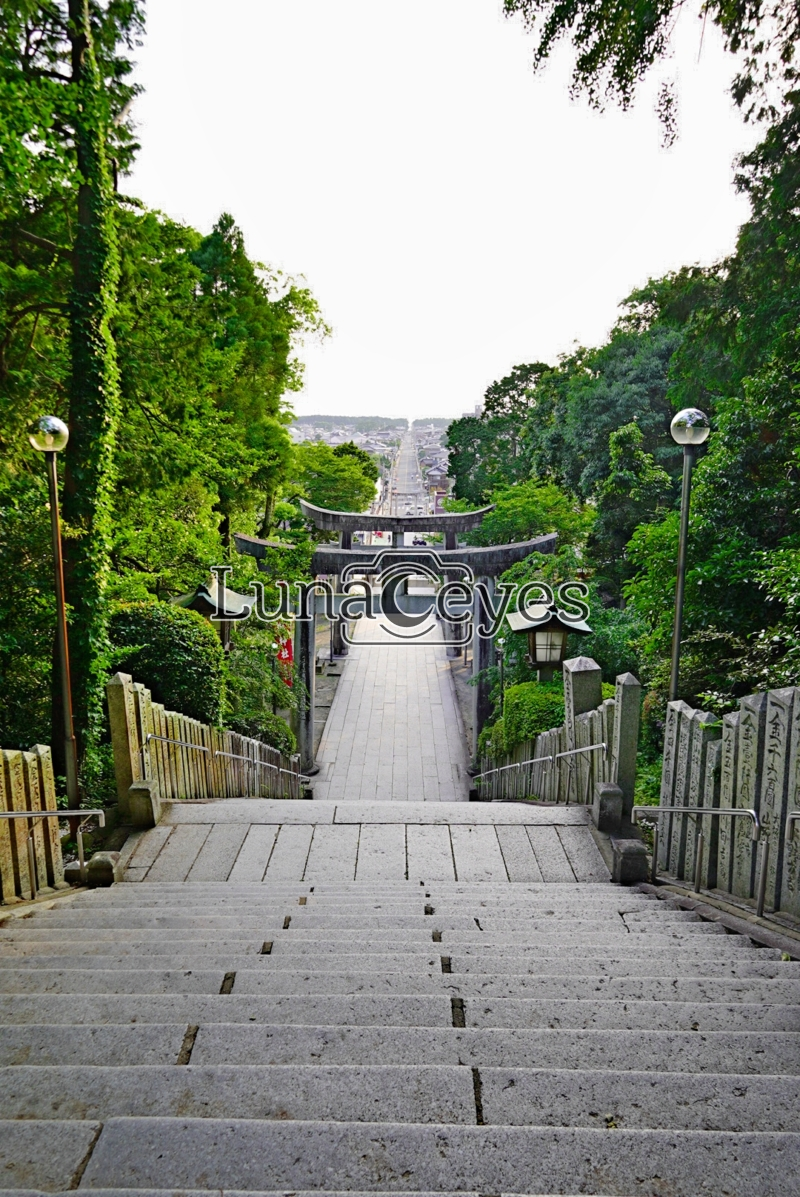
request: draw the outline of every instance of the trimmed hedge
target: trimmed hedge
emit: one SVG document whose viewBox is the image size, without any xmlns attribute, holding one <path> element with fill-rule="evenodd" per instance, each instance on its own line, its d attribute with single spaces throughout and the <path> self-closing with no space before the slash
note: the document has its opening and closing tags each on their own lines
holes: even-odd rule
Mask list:
<svg viewBox="0 0 800 1197">
<path fill-rule="evenodd" d="M 216 631 L 199 613 L 162 602 L 141 602 L 119 606 L 111 617 L 108 629 L 112 645 L 122 653 L 118 654 L 115 668 L 133 676 L 134 681 L 143 683 L 152 693 L 153 700 L 169 709 L 210 724 L 219 724 L 223 711 L 226 667 L 225 655 Z"/>
<path fill-rule="evenodd" d="M 228 727 L 234 732 L 260 741 L 276 749 L 288 758 L 296 752 L 296 739 L 291 729 L 283 719 L 276 715 L 266 712 L 255 718 L 228 721 Z"/>
<path fill-rule="evenodd" d="M 509 687 L 504 694 L 504 716 L 493 724 L 484 728 L 479 740 L 479 751 L 481 755 L 498 758 L 512 751 L 518 744 L 533 739 L 544 732 L 561 726 L 565 720 L 563 679 L 559 677 L 551 682 L 528 682 Z M 602 698 L 614 697 L 614 686 L 604 683 L 602 687 Z"/>
</svg>

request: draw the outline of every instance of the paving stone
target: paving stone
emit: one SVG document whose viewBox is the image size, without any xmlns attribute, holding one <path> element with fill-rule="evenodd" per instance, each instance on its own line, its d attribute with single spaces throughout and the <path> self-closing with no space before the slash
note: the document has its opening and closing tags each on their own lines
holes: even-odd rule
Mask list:
<svg viewBox="0 0 800 1197">
<path fill-rule="evenodd" d="M 358 852 L 356 881 L 377 881 L 388 877 L 404 879 L 406 871 L 406 830 L 404 824 L 372 824 L 366 823 L 361 825 Z"/>
<path fill-rule="evenodd" d="M 495 829 L 491 827 L 450 825 L 450 832 L 457 876 L 460 880 L 477 881 L 491 881 L 507 879 L 507 872 Z"/>
<path fill-rule="evenodd" d="M 440 879 L 455 880 L 455 872 L 449 826 L 419 826 L 409 825 L 406 827 L 408 872 L 409 880 L 435 881 Z"/>
<path fill-rule="evenodd" d="M 329 826 L 321 825 L 314 830 L 304 875 L 305 879 L 313 881 L 348 879 L 352 880 L 355 876 L 359 837 L 359 827 L 355 825 L 341 826 Z"/>
<path fill-rule="evenodd" d="M 231 883 L 250 882 L 262 883 L 278 831 L 276 826 L 255 824 L 247 829 L 246 837 L 236 858 L 228 878 Z"/>
<path fill-rule="evenodd" d="M 213 826 L 187 876 L 187 881 L 195 883 L 211 881 L 226 881 L 232 869 L 248 831 L 247 826 L 218 824 Z"/>
<path fill-rule="evenodd" d="M 170 879 L 184 881 L 212 828 L 212 824 L 208 822 L 189 826 L 175 827 L 145 877 L 144 883 Z"/>
<path fill-rule="evenodd" d="M 98 994 L 103 993 L 122 994 L 160 994 L 171 993 L 194 994 L 219 994 L 224 975 L 223 970 L 164 970 L 156 968 L 100 970 L 96 969 L 7 969 L 0 969 L 0 994 L 48 993 L 59 994 Z"/>
</svg>

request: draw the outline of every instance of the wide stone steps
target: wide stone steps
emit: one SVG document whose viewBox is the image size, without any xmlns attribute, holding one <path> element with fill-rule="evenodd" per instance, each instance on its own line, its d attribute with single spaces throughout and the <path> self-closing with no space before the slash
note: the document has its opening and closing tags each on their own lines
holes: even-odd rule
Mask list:
<svg viewBox="0 0 800 1197">
<path fill-rule="evenodd" d="M 185 968 L 168 970 L 156 968 L 151 958 L 143 957 L 135 969 L 114 967 L 87 969 L 79 963 L 57 969 L 34 966 L 13 969 L 0 964 L 0 993 L 5 994 L 220 994 L 223 984 L 235 974 L 229 988 L 238 995 L 298 996 L 379 994 L 416 995 L 446 995 L 480 1000 L 484 998 L 573 1001 L 618 1000 L 626 1001 L 725 1002 L 800 1005 L 800 980 L 730 979 L 699 977 L 644 977 L 639 974 L 630 977 L 550 975 L 538 976 L 443 973 L 439 958 L 428 971 L 386 971 L 344 972 L 278 969 L 266 964 L 254 970 L 252 958 L 230 971 Z"/>
<path fill-rule="evenodd" d="M 315 1192 L 471 1192 L 479 1179 L 481 1193 L 567 1193 L 566 1178 L 575 1192 L 623 1195 L 628 1193 L 697 1194 L 734 1194 L 738 1197 L 795 1197 L 798 1139 L 793 1133 L 571 1128 L 308 1122 L 155 1117 L 53 1122 L 11 1121 L 0 1123 L 0 1165 L 5 1169 L 5 1181 L 27 1189 L 37 1169 L 30 1161 L 40 1160 L 38 1188 L 49 1190 L 80 1189 L 158 1189 L 262 1192 L 266 1182 L 293 1194 L 302 1188 Z"/>
<path fill-rule="evenodd" d="M 354 1194 L 507 1195 L 600 1194 L 607 1197 L 778 1197 L 794 1193 L 800 1164 L 800 963 L 635 891 L 604 885 L 416 884 L 393 885 L 124 885 L 83 894 L 0 927 L 0 1152 L 0 1197 L 5 1192 L 105 1191 L 109 1197 L 232 1194 Z"/>
<path fill-rule="evenodd" d="M 757 1077 L 740 1074 L 696 1074 L 483 1067 L 475 1078 L 470 1067 L 438 1065 L 341 1065 L 337 1066 L 191 1065 L 179 1069 L 173 1066 L 19 1066 L 0 1069 L 4 1115 L 16 1119 L 108 1119 L 114 1117 L 172 1117 L 430 1123 L 475 1125 L 475 1079 L 480 1087 L 483 1124 L 497 1125 L 750 1131 L 800 1131 L 800 1079 L 794 1076 Z"/>
</svg>

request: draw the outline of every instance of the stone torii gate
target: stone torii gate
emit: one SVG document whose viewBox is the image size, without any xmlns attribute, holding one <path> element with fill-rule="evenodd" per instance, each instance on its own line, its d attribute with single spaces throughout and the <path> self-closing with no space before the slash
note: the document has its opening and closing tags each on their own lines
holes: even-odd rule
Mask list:
<svg viewBox="0 0 800 1197">
<path fill-rule="evenodd" d="M 535 552 L 548 554 L 554 552 L 557 538 L 554 533 L 523 542 L 483 548 L 467 547 L 457 548 L 457 534 L 476 528 L 492 506 L 468 513 L 448 513 L 424 516 L 387 516 L 329 510 L 301 501 L 302 513 L 321 530 L 339 533 L 339 547 L 319 545 L 312 557 L 311 572 L 314 578 L 324 575 L 338 577 L 358 566 L 368 567 L 374 559 L 376 546 L 352 546 L 352 533 L 364 531 L 392 531 L 395 544 L 392 548 L 381 548 L 381 556 L 396 564 L 436 564 L 446 578 L 456 579 L 460 568 L 467 567 L 477 582 L 483 582 L 491 595 L 494 591 L 494 579 L 515 563 Z M 314 715 L 316 620 L 297 622 L 295 636 L 295 663 L 306 693 L 298 721 L 298 745 L 303 773 L 312 775 L 316 770 L 314 758 Z M 473 601 L 473 676 L 483 672 L 495 662 L 494 639 L 481 636 L 477 630 L 482 614 L 480 595 L 476 590 Z M 491 713 L 490 687 L 484 679 L 473 686 L 473 755 L 477 754 L 477 738 Z M 396 546 L 396 536 L 407 531 L 443 532 L 446 547 Z M 259 559 L 266 557 L 271 544 L 258 538 L 237 533 L 235 539 L 237 551 Z M 461 651 L 455 648 L 447 650 L 452 656 Z"/>
</svg>

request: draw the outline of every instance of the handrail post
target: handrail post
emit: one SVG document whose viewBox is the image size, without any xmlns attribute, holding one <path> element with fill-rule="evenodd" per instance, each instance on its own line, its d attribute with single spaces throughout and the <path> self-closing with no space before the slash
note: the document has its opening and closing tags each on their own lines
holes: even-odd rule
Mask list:
<svg viewBox="0 0 800 1197">
<path fill-rule="evenodd" d="M 659 825 L 657 821 L 653 824 L 653 844 L 651 866 L 651 883 L 656 885 L 657 879 L 659 840 Z"/>
<path fill-rule="evenodd" d="M 756 912 L 757 917 L 763 917 L 768 869 L 769 857 L 769 839 L 764 837 L 761 858 L 761 865 L 759 877 Z"/>
<path fill-rule="evenodd" d="M 35 900 L 37 893 L 36 868 L 34 844 L 33 839 L 33 830 L 31 827 L 27 839 L 27 849 L 29 872 L 31 901 Z"/>
<path fill-rule="evenodd" d="M 694 888 L 695 892 L 700 892 L 701 886 L 703 856 L 705 837 L 702 829 L 699 829 L 696 836 L 695 851 L 696 856 L 695 867 Z"/>
</svg>

